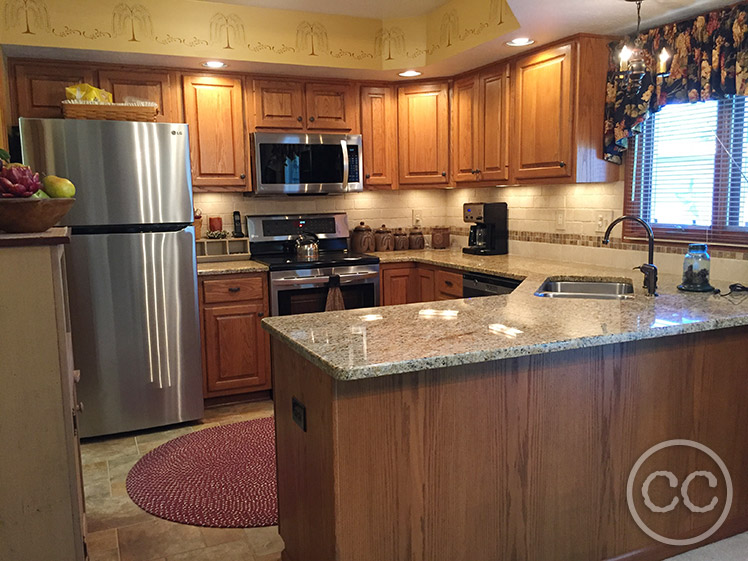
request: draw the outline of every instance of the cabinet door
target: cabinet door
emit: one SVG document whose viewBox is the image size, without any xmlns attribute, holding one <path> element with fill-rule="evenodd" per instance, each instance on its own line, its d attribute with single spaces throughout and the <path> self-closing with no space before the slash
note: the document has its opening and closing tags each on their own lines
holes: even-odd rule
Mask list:
<svg viewBox="0 0 748 561">
<path fill-rule="evenodd" d="M 509 106 L 510 96 L 508 66 L 503 65 L 492 71 L 483 72 L 479 79 L 479 92 L 480 106 L 478 123 L 479 127 L 477 147 L 477 165 L 480 172 L 478 176 L 480 180 L 501 181 L 509 181 Z"/>
<path fill-rule="evenodd" d="M 397 140 L 396 129 L 396 110 L 394 91 L 387 87 L 362 87 L 361 92 L 361 125 L 363 152 L 364 180 L 365 187 L 369 189 L 391 189 L 396 188 L 396 144 Z"/>
<path fill-rule="evenodd" d="M 61 102 L 66 99 L 65 87 L 80 83 L 88 83 L 95 86 L 96 82 L 94 73 L 89 66 L 60 64 L 50 65 L 18 64 L 14 66 L 15 82 L 15 99 L 13 120 L 16 121 L 18 117 L 47 118 L 62 118 Z"/>
<path fill-rule="evenodd" d="M 406 184 L 424 185 L 445 184 L 449 183 L 449 114 L 448 83 L 443 83 L 401 86 L 398 93 L 398 106 L 399 126 L 398 137 L 399 159 L 399 181 L 401 185 Z"/>
<path fill-rule="evenodd" d="M 114 102 L 123 102 L 128 98 L 156 102 L 158 106 L 157 121 L 166 122 L 182 122 L 181 113 L 179 107 L 179 94 L 177 72 L 150 72 L 140 68 L 129 70 L 101 70 L 98 74 L 100 87 L 112 93 Z"/>
<path fill-rule="evenodd" d="M 357 128 L 356 110 L 357 106 L 355 93 L 352 87 L 346 84 L 312 83 L 307 83 L 305 89 L 306 111 L 307 120 L 306 125 L 307 130 L 332 130 L 348 132 Z"/>
<path fill-rule="evenodd" d="M 205 187 L 209 190 L 234 191 L 247 190 L 246 170 L 247 166 L 245 130 L 243 112 L 242 79 L 211 76 L 184 76 L 184 104 L 186 121 L 189 125 L 193 185 L 197 187 Z"/>
<path fill-rule="evenodd" d="M 435 289 L 435 271 L 430 268 L 419 266 L 417 269 L 416 273 L 418 288 L 418 302 L 428 302 L 436 300 Z"/>
<path fill-rule="evenodd" d="M 255 128 L 303 129 L 305 124 L 303 100 L 303 86 L 301 82 L 285 81 L 254 80 Z"/>
<path fill-rule="evenodd" d="M 571 176 L 572 116 L 572 45 L 562 45 L 516 61 L 517 84 L 515 133 L 516 137 L 516 178 L 521 179 L 546 178 L 563 178 Z"/>
<path fill-rule="evenodd" d="M 411 303 L 417 301 L 415 293 L 414 279 L 413 275 L 415 268 L 411 263 L 405 266 L 394 266 L 382 267 L 381 272 L 381 301 L 383 306 Z"/>
<path fill-rule="evenodd" d="M 250 391 L 264 388 L 269 380 L 265 351 L 266 341 L 260 322 L 265 311 L 262 301 L 239 304 L 207 306 L 204 311 L 205 354 L 208 392 L 219 392 L 229 390 L 241 390 Z"/>
<path fill-rule="evenodd" d="M 477 162 L 479 125 L 478 120 L 479 98 L 479 85 L 477 77 L 473 76 L 459 80 L 454 83 L 451 115 L 452 119 L 451 139 L 452 169 L 455 182 L 476 182 L 480 167 Z"/>
</svg>

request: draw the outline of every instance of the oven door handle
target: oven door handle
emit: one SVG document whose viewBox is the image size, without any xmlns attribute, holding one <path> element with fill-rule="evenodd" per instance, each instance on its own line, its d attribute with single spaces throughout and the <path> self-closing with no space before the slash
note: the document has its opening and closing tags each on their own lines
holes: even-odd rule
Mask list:
<svg viewBox="0 0 748 561">
<path fill-rule="evenodd" d="M 349 160 L 347 148 L 347 140 L 341 140 L 340 143 L 341 143 L 343 162 L 343 191 L 347 190 L 348 186 L 349 168 Z"/>
<path fill-rule="evenodd" d="M 313 277 L 295 277 L 276 279 L 271 281 L 274 286 L 287 286 L 314 285 L 328 284 L 330 276 L 315 276 Z M 352 273 L 339 275 L 341 284 L 349 284 L 361 280 L 374 278 L 379 276 L 379 272 L 367 272 L 365 273 Z"/>
</svg>

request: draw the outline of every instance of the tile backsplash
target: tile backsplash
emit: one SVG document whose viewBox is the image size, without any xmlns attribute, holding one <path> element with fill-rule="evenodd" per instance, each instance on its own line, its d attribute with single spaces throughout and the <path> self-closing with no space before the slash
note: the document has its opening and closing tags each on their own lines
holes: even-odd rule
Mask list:
<svg viewBox="0 0 748 561">
<path fill-rule="evenodd" d="M 602 214 L 606 221 L 621 214 L 623 197 L 623 181 L 605 184 L 542 186 L 521 186 L 486 188 L 463 188 L 451 190 L 435 190 L 380 191 L 331 196 L 307 197 L 246 197 L 240 194 L 195 194 L 195 207 L 201 209 L 204 217 L 221 216 L 226 230 L 230 230 L 233 210 L 237 210 L 242 214 L 304 213 L 346 211 L 352 228 L 361 220 L 376 228 L 383 223 L 390 227 L 410 227 L 413 223 L 413 210 L 419 211 L 422 217 L 422 225 L 428 227 L 447 225 L 457 229 L 468 226 L 462 221 L 462 203 L 506 201 L 509 209 L 509 227 L 512 231 L 596 235 L 598 218 Z M 557 225 L 558 212 L 563 214 L 562 225 Z M 207 220 L 203 220 L 203 228 L 207 227 Z"/>
</svg>

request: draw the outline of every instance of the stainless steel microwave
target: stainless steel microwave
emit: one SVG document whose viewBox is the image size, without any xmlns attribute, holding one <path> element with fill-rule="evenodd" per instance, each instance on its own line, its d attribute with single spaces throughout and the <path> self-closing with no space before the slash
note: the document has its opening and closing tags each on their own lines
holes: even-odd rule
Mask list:
<svg viewBox="0 0 748 561">
<path fill-rule="evenodd" d="M 272 133 L 258 133 L 251 133 L 253 180 L 255 193 L 259 195 L 274 195 L 321 194 L 356 192 L 363 190 L 362 175 L 361 135 Z"/>
</svg>

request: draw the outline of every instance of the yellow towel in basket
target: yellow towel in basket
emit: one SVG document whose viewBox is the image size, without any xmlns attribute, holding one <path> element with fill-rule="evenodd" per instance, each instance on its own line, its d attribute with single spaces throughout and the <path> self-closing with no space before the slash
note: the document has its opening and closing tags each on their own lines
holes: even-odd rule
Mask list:
<svg viewBox="0 0 748 561">
<path fill-rule="evenodd" d="M 113 101 L 112 94 L 102 89 L 97 88 L 86 83 L 81 83 L 66 87 L 66 98 L 70 100 L 95 101 L 105 103 L 112 103 Z"/>
</svg>

